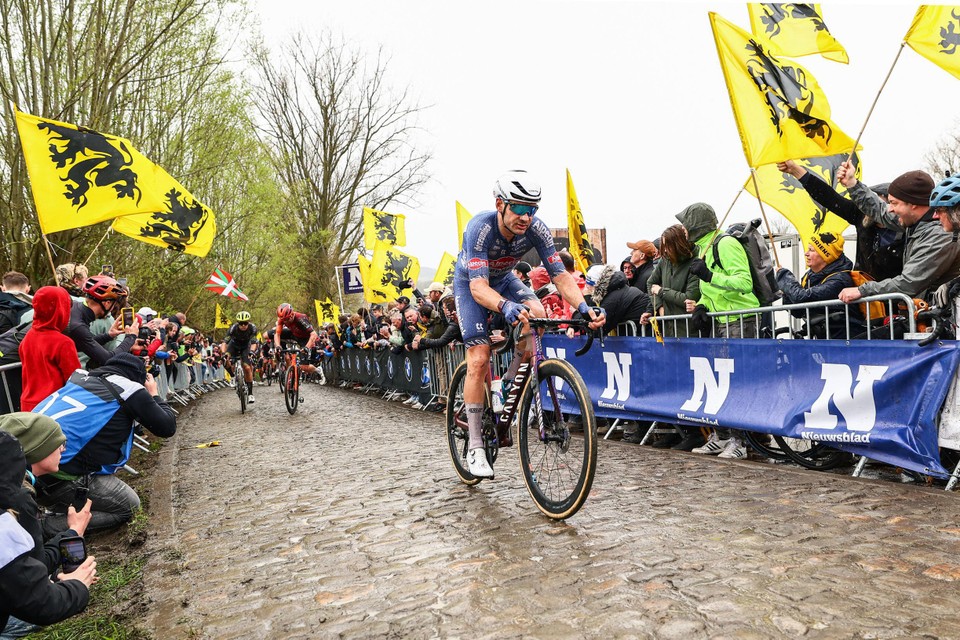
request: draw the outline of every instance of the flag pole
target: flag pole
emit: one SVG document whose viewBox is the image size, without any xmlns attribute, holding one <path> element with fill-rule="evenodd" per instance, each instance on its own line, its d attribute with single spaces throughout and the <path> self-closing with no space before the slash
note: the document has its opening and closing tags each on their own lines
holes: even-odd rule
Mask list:
<svg viewBox="0 0 960 640">
<path fill-rule="evenodd" d="M 859 144 L 861 138 L 882 92 L 884 89 L 906 45 L 906 39 L 901 44 L 896 56 L 879 90 L 869 110 L 863 125 L 855 141 L 852 149 L 846 161 L 850 162 Z"/>
<path fill-rule="evenodd" d="M 341 288 L 341 283 L 342 273 L 340 270 L 344 267 L 335 265 L 335 278 L 337 283 L 338 289 L 338 295 L 340 303 L 340 309 L 343 310 L 344 308 L 343 300 L 343 296 Z"/>
<path fill-rule="evenodd" d="M 41 233 L 46 251 L 50 264 L 52 271 L 53 276 L 55 283 L 57 280 L 57 275 L 56 268 L 54 262 L 52 253 L 50 247 L 50 243 L 45 233 Z"/>
<path fill-rule="evenodd" d="M 777 269 L 781 268 L 781 266 L 775 246 L 771 227 L 768 221 L 760 194 L 755 168 L 751 167 L 751 176 L 757 196 L 757 200 L 760 208 L 762 217 L 765 225 L 776 265 Z"/>
<path fill-rule="evenodd" d="M 112 226 L 108 226 L 107 230 L 105 232 L 98 243 L 96 245 L 91 253 L 83 264 L 85 265 L 88 264 L 99 247 L 112 229 Z"/>
<path fill-rule="evenodd" d="M 203 291 L 205 287 L 205 283 L 193 298 L 188 306 L 184 312 L 184 315 L 187 315 L 199 296 Z"/>
</svg>

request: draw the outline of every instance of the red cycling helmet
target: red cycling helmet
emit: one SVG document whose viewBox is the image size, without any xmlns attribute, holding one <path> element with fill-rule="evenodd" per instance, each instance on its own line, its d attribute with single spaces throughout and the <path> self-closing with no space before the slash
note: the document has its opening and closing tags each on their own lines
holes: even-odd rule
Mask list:
<svg viewBox="0 0 960 640">
<path fill-rule="evenodd" d="M 287 319 L 293 315 L 294 311 L 291 305 L 287 303 L 283 303 L 278 306 L 277 311 L 277 315 L 278 319 L 283 320 Z"/>
<path fill-rule="evenodd" d="M 97 301 L 118 300 L 127 295 L 126 290 L 113 278 L 102 274 L 89 277 L 83 287 L 83 293 L 87 296 Z"/>
</svg>

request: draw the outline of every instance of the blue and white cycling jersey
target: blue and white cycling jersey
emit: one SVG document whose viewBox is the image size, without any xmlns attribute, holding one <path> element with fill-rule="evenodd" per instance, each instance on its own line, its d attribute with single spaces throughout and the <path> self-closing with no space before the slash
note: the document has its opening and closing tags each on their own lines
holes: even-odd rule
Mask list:
<svg viewBox="0 0 960 640">
<path fill-rule="evenodd" d="M 463 342 L 468 347 L 490 343 L 488 332 L 488 321 L 489 311 L 476 302 L 469 287 L 471 279 L 485 278 L 491 287 L 506 299 L 520 303 L 530 299 L 536 299 L 536 295 L 511 272 L 520 258 L 532 248 L 536 248 L 543 264 L 552 278 L 565 271 L 559 255 L 556 250 L 550 230 L 542 220 L 534 218 L 525 234 L 508 241 L 500 234 L 496 211 L 487 211 L 479 214 L 469 222 L 464 232 L 463 245 L 456 264 L 453 285 L 455 300 Z"/>
<path fill-rule="evenodd" d="M 535 248 L 544 266 L 552 278 L 565 270 L 557 251 L 549 228 L 541 219 L 534 217 L 526 233 L 509 240 L 503 237 L 499 230 L 497 210 L 482 212 L 470 220 L 464 232 L 463 243 L 455 268 L 455 278 L 467 281 L 477 278 L 487 279 L 492 286 L 498 283 L 511 272 L 522 256 L 528 252 L 531 248 Z"/>
</svg>

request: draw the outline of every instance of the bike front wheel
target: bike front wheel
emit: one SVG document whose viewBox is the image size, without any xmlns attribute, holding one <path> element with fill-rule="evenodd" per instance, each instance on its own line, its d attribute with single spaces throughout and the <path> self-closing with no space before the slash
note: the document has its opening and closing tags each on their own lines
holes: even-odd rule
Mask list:
<svg viewBox="0 0 960 640">
<path fill-rule="evenodd" d="M 847 454 L 841 450 L 835 449 L 820 441 L 797 439 L 773 435 L 774 439 L 790 460 L 808 469 L 820 471 L 830 470 L 842 464 L 847 458 Z"/>
<path fill-rule="evenodd" d="M 242 365 L 238 363 L 235 368 L 234 377 L 236 388 L 240 403 L 241 410 L 241 414 L 245 413 L 247 402 L 247 392 Z"/>
<path fill-rule="evenodd" d="M 539 384 L 537 388 L 531 383 L 526 385 L 520 400 L 518 435 L 517 439 L 521 469 L 526 486 L 537 507 L 548 517 L 559 520 L 571 517 L 582 507 L 588 496 L 593 482 L 597 460 L 596 419 L 586 386 L 578 372 L 567 361 L 550 359 L 542 362 L 538 370 Z"/>
<path fill-rule="evenodd" d="M 292 365 L 287 368 L 284 377 L 284 396 L 287 410 L 291 415 L 295 414 L 298 407 L 299 399 L 299 387 L 297 378 L 298 372 L 296 365 Z"/>
</svg>

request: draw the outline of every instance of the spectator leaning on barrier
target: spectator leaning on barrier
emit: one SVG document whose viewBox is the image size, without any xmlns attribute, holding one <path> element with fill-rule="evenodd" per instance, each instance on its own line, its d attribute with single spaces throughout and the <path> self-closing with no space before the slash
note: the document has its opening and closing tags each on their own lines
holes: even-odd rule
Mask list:
<svg viewBox="0 0 960 640">
<path fill-rule="evenodd" d="M 852 200 L 865 215 L 893 228 L 904 229 L 905 243 L 902 274 L 894 277 L 843 289 L 839 296 L 842 301 L 849 303 L 866 296 L 894 293 L 901 293 L 913 298 L 921 298 L 934 292 L 941 285 L 960 275 L 960 244 L 957 231 L 948 234 L 934 217 L 935 211 L 930 206 L 930 198 L 935 182 L 925 171 L 910 171 L 903 174 L 890 183 L 888 191 L 889 208 L 877 195 L 856 179 L 852 165 L 845 161 L 837 171 L 838 179 L 847 188 Z"/>
<path fill-rule="evenodd" d="M 438 339 L 432 339 L 418 336 L 414 338 L 413 350 L 435 349 L 443 347 L 455 342 L 462 342 L 462 335 L 459 326 L 454 296 L 450 293 L 440 300 L 440 306 L 447 320 L 447 325 L 443 334 Z"/>
<path fill-rule="evenodd" d="M 901 228 L 890 228 L 872 218 L 865 216 L 853 201 L 842 196 L 832 187 L 818 177 L 793 161 L 789 160 L 777 165 L 779 170 L 796 178 L 814 201 L 855 227 L 857 236 L 855 269 L 869 273 L 876 280 L 883 280 L 897 276 L 902 272 L 903 264 L 904 234 Z M 883 200 L 887 197 L 889 183 L 882 183 L 869 188 Z"/>
<path fill-rule="evenodd" d="M 960 231 L 960 176 L 951 176 L 946 178 L 937 185 L 930 196 L 930 206 L 934 208 L 934 218 L 938 220 L 944 230 L 949 233 Z M 960 278 L 956 278 L 942 285 L 936 290 L 933 300 L 936 307 L 945 307 L 960 291 Z"/>
<path fill-rule="evenodd" d="M 96 580 L 96 561 L 91 555 L 74 573 L 58 575 L 58 582 L 52 582 L 47 564 L 35 557 L 35 540 L 19 522 L 20 515 L 15 509 L 22 503 L 23 482 L 26 472 L 26 460 L 21 446 L 14 436 L 0 431 L 0 630 L 6 629 L 10 615 L 32 625 L 47 625 L 59 622 L 84 610 L 89 600 L 89 588 Z"/>
<path fill-rule="evenodd" d="M 676 216 L 687 231 L 689 239 L 695 243 L 697 256 L 691 262 L 689 268 L 700 280 L 700 299 L 697 306 L 702 308 L 694 315 L 702 335 L 710 335 L 711 324 L 703 312 L 726 312 L 759 307 L 759 303 L 753 292 L 753 281 L 747 256 L 744 248 L 734 237 L 724 235 L 717 240 L 720 235 L 716 213 L 710 205 L 703 203 L 696 203 L 687 207 Z M 713 327 L 717 337 L 755 337 L 757 333 L 757 316 L 742 317 L 738 315 L 718 316 Z M 696 311 L 696 306 L 686 303 L 688 313 Z M 717 246 L 718 265 L 713 248 L 714 242 Z"/>
<path fill-rule="evenodd" d="M 676 216 L 694 242 L 699 255 L 690 262 L 689 270 L 700 278 L 700 299 L 696 307 L 687 301 L 688 311 L 693 311 L 696 324 L 702 334 L 710 335 L 712 329 L 718 337 L 735 338 L 757 336 L 757 316 L 742 317 L 738 315 L 718 316 L 712 324 L 706 312 L 726 312 L 759 307 L 759 303 L 753 292 L 753 281 L 745 249 L 736 238 L 724 235 L 719 238 L 718 222 L 714 209 L 706 203 L 696 203 L 687 207 Z M 741 435 L 733 431 L 727 440 L 727 431 L 718 429 L 713 431 L 705 444 L 691 450 L 695 453 L 715 455 L 725 458 L 746 458 L 746 447 Z M 717 246 L 718 264 L 713 247 L 715 242 Z"/>
<path fill-rule="evenodd" d="M 71 318 L 71 298 L 63 288 L 47 286 L 40 289 L 34 298 L 34 320 L 19 347 L 20 360 L 23 364 L 22 373 L 21 411 L 30 411 L 42 400 L 63 386 L 71 375 L 80 365 L 74 342 L 64 334 Z"/>
<path fill-rule="evenodd" d="M 60 412 L 64 406 L 84 406 L 83 410 L 64 413 L 57 419 L 68 441 L 59 472 L 38 480 L 38 502 L 54 511 L 45 521 L 45 531 L 65 528 L 67 511 L 77 487 L 86 483 L 93 503 L 93 515 L 90 525 L 91 530 L 111 528 L 129 521 L 141 503 L 135 491 L 114 474 L 126 463 L 132 447 L 134 420 L 159 437 L 168 438 L 176 432 L 176 414 L 157 394 L 157 383 L 145 369 L 144 361 L 130 354 L 122 353 L 113 356 L 105 366 L 92 373 L 77 371 L 63 389 L 37 407 L 37 413 Z"/>
<path fill-rule="evenodd" d="M 537 296 L 543 306 L 547 318 L 556 319 L 568 319 L 572 317 L 574 310 L 563 298 L 552 281 L 546 268 L 539 266 L 530 271 L 529 285 Z"/>
<path fill-rule="evenodd" d="M 791 271 L 783 267 L 776 274 L 778 287 L 783 291 L 783 304 L 807 303 L 831 300 L 836 300 L 843 289 L 854 285 L 850 274 L 853 264 L 843 252 L 844 240 L 843 236 L 827 233 L 813 235 L 809 239 L 804 258 L 809 269 L 799 282 Z M 791 311 L 792 315 L 799 318 L 809 318 L 811 332 L 819 337 L 826 337 L 826 312 L 822 309 L 796 309 Z M 841 317 L 830 322 L 830 338 L 843 339 L 847 336 L 846 321 Z M 850 305 L 849 310 L 851 325 L 863 327 L 863 318 L 858 305 Z M 834 307 L 833 311 L 842 311 Z"/>
<path fill-rule="evenodd" d="M 687 314 L 700 298 L 700 279 L 689 269 L 694 256 L 694 249 L 683 226 L 678 224 L 667 228 L 661 238 L 660 257 L 647 282 L 647 290 L 651 301 L 641 321 L 646 324 L 653 314 L 670 316 Z M 659 327 L 664 336 L 688 337 L 686 322 L 669 322 Z"/>
<path fill-rule="evenodd" d="M 615 331 L 619 324 L 629 321 L 640 322 L 641 317 L 649 304 L 649 296 L 637 288 L 630 286 L 623 272 L 614 270 L 612 266 L 607 266 L 602 269 L 593 289 L 593 305 L 603 307 L 607 319 L 602 329 L 605 332 Z"/>
<path fill-rule="evenodd" d="M 32 320 L 32 300 L 29 281 L 24 274 L 14 271 L 4 273 L 0 293 L 0 334 L 24 322 Z"/>
<path fill-rule="evenodd" d="M 432 305 L 436 306 L 443 294 L 445 288 L 442 283 L 434 281 L 429 286 L 426 293 L 427 299 Z"/>
<path fill-rule="evenodd" d="M 135 319 L 131 325 L 125 328 L 121 327 L 121 318 L 118 317 L 108 333 L 95 336 L 90 331 L 90 325 L 96 318 L 102 318 L 118 308 L 118 301 L 125 296 L 125 291 L 114 279 L 104 275 L 98 275 L 88 279 L 83 288 L 85 300 L 73 302 L 67 334 L 77 346 L 77 350 L 90 358 L 89 369 L 103 365 L 113 354 L 102 346 L 121 333 L 126 334 L 123 341 L 113 353 L 127 353 L 133 345 L 139 332 L 139 321 Z"/>
</svg>

